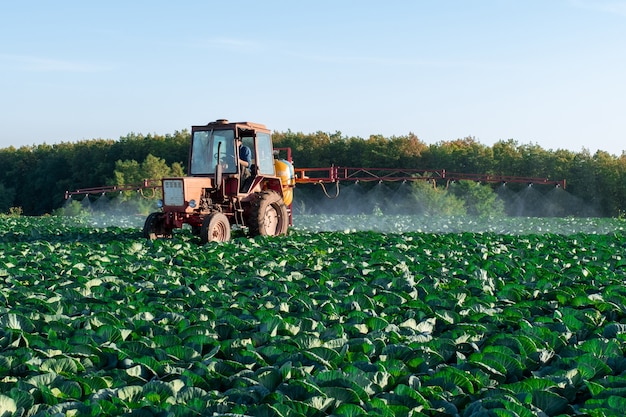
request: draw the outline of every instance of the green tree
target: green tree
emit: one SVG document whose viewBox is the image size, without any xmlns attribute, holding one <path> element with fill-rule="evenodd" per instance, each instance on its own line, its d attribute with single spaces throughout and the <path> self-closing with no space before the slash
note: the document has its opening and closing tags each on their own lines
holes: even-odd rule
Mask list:
<svg viewBox="0 0 626 417">
<path fill-rule="evenodd" d="M 595 171 L 592 155 L 588 149 L 583 149 L 581 152 L 577 153 L 573 161 L 568 175 L 567 186 L 568 192 L 580 198 L 582 202 L 579 206 L 570 208 L 570 214 L 577 216 L 599 215 L 595 211 L 600 209 L 599 203 L 596 192 L 599 189 L 598 178 Z"/>
<path fill-rule="evenodd" d="M 15 189 L 5 187 L 4 184 L 0 183 L 0 213 L 8 213 L 10 208 L 13 207 L 13 203 L 15 195 Z"/>
<path fill-rule="evenodd" d="M 521 175 L 521 171 L 522 155 L 518 148 L 519 144 L 512 139 L 505 141 L 500 141 L 494 144 L 492 148 L 493 156 L 493 163 L 494 173 L 500 175 L 505 175 L 516 176 Z"/>
<path fill-rule="evenodd" d="M 164 159 L 156 157 L 149 153 L 143 162 L 139 163 L 134 160 L 117 161 L 115 165 L 114 176 L 116 185 L 129 185 L 140 184 L 146 179 L 152 179 L 157 180 L 166 177 L 175 176 L 173 177 L 183 176 L 184 174 L 181 163 L 174 162 L 172 166 L 168 166 Z"/>
<path fill-rule="evenodd" d="M 329 155 L 326 150 L 331 142 L 331 136 L 327 133 L 319 131 L 311 134 L 305 134 L 301 132 L 293 132 L 289 130 L 286 132 L 273 132 L 272 137 L 274 148 L 291 148 L 293 159 L 297 167 L 324 167 L 329 166 L 335 162 L 328 160 Z"/>
<path fill-rule="evenodd" d="M 114 173 L 114 179 L 115 185 L 140 185 L 146 180 L 159 180 L 164 177 L 179 177 L 184 175 L 183 169 L 181 164 L 176 162 L 169 166 L 164 159 L 148 154 L 144 160 L 140 163 L 134 160 L 120 160 L 116 162 Z M 154 194 L 146 195 L 142 194 L 145 198 L 136 198 L 136 193 L 131 191 L 126 191 L 119 202 L 119 208 L 124 208 L 125 211 L 132 211 L 146 215 L 154 209 L 152 202 L 154 198 L 162 198 L 162 193 L 159 191 Z"/>
<path fill-rule="evenodd" d="M 431 216 L 458 216 L 467 214 L 463 201 L 445 189 L 435 187 L 432 182 L 428 180 L 416 181 L 412 183 L 412 189 L 409 202 L 412 214 L 417 214 Z"/>
<path fill-rule="evenodd" d="M 521 171 L 520 175 L 532 177 L 546 178 L 552 175 L 548 170 L 550 166 L 549 162 L 550 158 L 550 152 L 542 148 L 536 144 L 525 144 L 518 147 L 521 157 Z"/>
<path fill-rule="evenodd" d="M 390 139 L 389 150 L 391 156 L 395 159 L 397 168 L 422 168 L 424 154 L 428 153 L 428 146 L 423 142 L 413 133 L 410 133 L 406 136 L 395 136 Z"/>
<path fill-rule="evenodd" d="M 169 166 L 176 162 L 181 163 L 184 167 L 187 163 L 190 140 L 190 133 L 187 129 L 182 131 L 176 131 L 173 135 L 141 134 L 131 133 L 117 141 L 111 148 L 110 153 L 114 162 L 121 160 L 129 160 L 144 161 L 148 154 L 164 159 Z"/>
<path fill-rule="evenodd" d="M 492 173 L 494 157 L 492 148 L 486 146 L 481 144 L 472 136 L 452 141 L 446 141 L 430 146 L 427 160 L 429 164 L 428 168 L 438 169 L 443 168 L 450 172 L 467 173 Z"/>
<path fill-rule="evenodd" d="M 595 196 L 602 211 L 601 215 L 615 217 L 619 215 L 624 208 L 621 204 L 624 199 L 624 189 L 623 184 L 624 172 L 620 170 L 624 165 L 620 160 L 606 152 L 602 151 L 597 151 L 593 156 L 592 160 L 594 177 L 596 178 L 596 183 Z"/>
<path fill-rule="evenodd" d="M 490 216 L 505 216 L 505 207 L 504 203 L 498 196 L 490 186 L 474 181 L 459 181 L 451 185 L 449 189 L 456 197 L 463 201 L 468 215 L 481 217 Z"/>
</svg>

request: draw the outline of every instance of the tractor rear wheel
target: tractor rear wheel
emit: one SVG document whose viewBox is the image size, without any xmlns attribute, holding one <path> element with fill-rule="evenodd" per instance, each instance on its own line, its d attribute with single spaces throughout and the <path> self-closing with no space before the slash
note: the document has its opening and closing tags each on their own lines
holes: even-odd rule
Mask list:
<svg viewBox="0 0 626 417">
<path fill-rule="evenodd" d="M 213 241 L 224 242 L 230 240 L 231 234 L 231 227 L 228 218 L 222 213 L 217 212 L 207 216 L 204 220 L 200 230 L 200 238 L 202 244 Z"/>
<path fill-rule="evenodd" d="M 173 237 L 171 228 L 166 227 L 164 214 L 160 212 L 154 212 L 149 215 L 146 219 L 143 229 L 143 235 L 145 239 L 154 240 L 160 238 L 169 238 Z"/>
<path fill-rule="evenodd" d="M 283 235 L 287 233 L 289 224 L 289 217 L 287 208 L 281 196 L 275 191 L 268 190 L 258 194 L 258 198 L 252 203 L 250 214 L 248 221 L 250 236 L 272 236 Z"/>
</svg>

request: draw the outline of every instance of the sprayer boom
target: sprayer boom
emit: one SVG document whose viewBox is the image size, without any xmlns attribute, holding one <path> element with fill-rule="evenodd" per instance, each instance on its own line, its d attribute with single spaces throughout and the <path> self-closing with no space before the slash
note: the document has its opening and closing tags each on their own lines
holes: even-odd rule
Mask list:
<svg viewBox="0 0 626 417">
<path fill-rule="evenodd" d="M 517 183 L 545 185 L 551 185 L 565 189 L 567 180 L 552 180 L 540 177 L 510 176 L 487 174 L 478 174 L 449 172 L 444 169 L 381 168 L 349 167 L 332 166 L 324 168 L 294 168 L 294 181 L 301 184 L 310 183 L 369 182 L 373 181 L 382 182 L 399 182 L 426 181 L 443 182 L 447 185 L 452 182 L 466 180 L 487 183 Z M 97 195 L 116 192 L 133 191 L 143 192 L 151 191 L 146 197 L 152 197 L 157 195 L 157 191 L 161 188 L 161 179 L 151 179 L 139 184 L 85 188 L 65 192 L 65 200 L 75 195 Z"/>
<path fill-rule="evenodd" d="M 475 174 L 448 172 L 444 169 L 409 169 L 399 168 L 395 169 L 385 168 L 332 167 L 326 168 L 295 168 L 295 183 L 324 183 L 347 182 L 367 182 L 371 181 L 386 182 L 394 182 L 421 181 L 425 180 L 438 182 L 443 181 L 447 183 L 457 181 L 465 180 L 489 183 L 514 183 L 537 184 L 553 185 L 558 187 L 565 188 L 566 184 L 565 180 L 556 181 L 545 178 L 516 176 L 507 176 L 487 174 Z"/>
<path fill-rule="evenodd" d="M 150 195 L 145 197 L 152 197 L 156 196 L 156 191 L 161 188 L 161 180 L 149 179 L 144 179 L 143 183 L 137 184 L 104 186 L 78 189 L 74 191 L 67 190 L 65 193 L 65 200 L 72 198 L 75 195 L 80 195 L 84 196 L 89 195 L 99 195 L 117 192 L 136 191 L 140 192 L 151 191 Z"/>
</svg>

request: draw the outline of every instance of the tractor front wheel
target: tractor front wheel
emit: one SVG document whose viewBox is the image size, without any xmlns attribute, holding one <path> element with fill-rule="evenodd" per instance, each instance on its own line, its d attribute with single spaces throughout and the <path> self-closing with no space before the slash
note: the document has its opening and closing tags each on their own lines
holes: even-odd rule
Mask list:
<svg viewBox="0 0 626 417">
<path fill-rule="evenodd" d="M 160 238 L 169 238 L 173 237 L 171 228 L 166 227 L 165 222 L 165 217 L 163 213 L 159 212 L 154 212 L 149 215 L 146 219 L 143 229 L 143 235 L 145 239 L 154 240 Z"/>
<path fill-rule="evenodd" d="M 200 230 L 200 238 L 202 244 L 213 241 L 224 242 L 230 240 L 231 234 L 231 227 L 228 218 L 222 213 L 217 212 L 207 216 L 204 220 Z"/>
<path fill-rule="evenodd" d="M 268 190 L 259 193 L 258 197 L 252 204 L 249 219 L 249 232 L 250 236 L 274 236 L 283 235 L 287 233 L 289 225 L 289 217 L 287 208 L 281 196 L 275 191 Z"/>
</svg>

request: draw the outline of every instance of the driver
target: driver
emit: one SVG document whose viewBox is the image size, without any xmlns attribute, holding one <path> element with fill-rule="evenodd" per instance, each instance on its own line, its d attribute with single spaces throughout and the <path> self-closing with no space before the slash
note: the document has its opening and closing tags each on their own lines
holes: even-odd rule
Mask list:
<svg viewBox="0 0 626 417">
<path fill-rule="evenodd" d="M 239 151 L 239 160 L 241 179 L 242 183 L 251 176 L 250 167 L 252 160 L 252 153 L 249 147 L 243 145 L 242 140 L 239 136 L 235 139 L 236 145 Z"/>
</svg>

